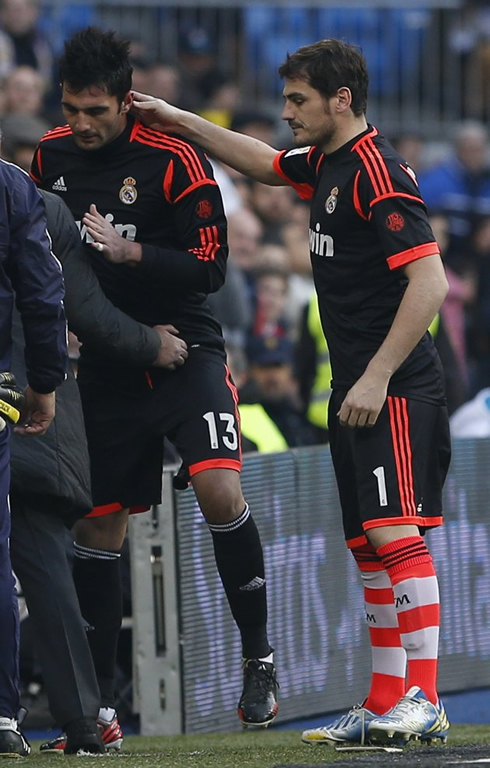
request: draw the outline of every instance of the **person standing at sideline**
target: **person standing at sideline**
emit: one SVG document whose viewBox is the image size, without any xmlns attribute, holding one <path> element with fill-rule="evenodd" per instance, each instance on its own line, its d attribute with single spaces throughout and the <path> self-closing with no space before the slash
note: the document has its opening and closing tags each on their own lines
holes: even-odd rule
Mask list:
<svg viewBox="0 0 490 768">
<path fill-rule="evenodd" d="M 242 640 L 244 685 L 237 711 L 245 725 L 267 726 L 277 714 L 277 687 L 272 652 L 267 635 L 266 584 L 261 540 L 240 486 L 241 455 L 236 390 L 228 371 L 221 328 L 206 305 L 205 296 L 224 284 L 227 257 L 226 224 L 220 193 L 204 153 L 184 139 L 151 131 L 128 114 L 132 103 L 129 44 L 95 28 L 87 28 L 67 40 L 60 64 L 63 111 L 69 125 L 48 131 L 35 153 L 31 175 L 40 187 L 62 196 L 78 222 L 103 292 L 121 310 L 145 325 L 174 324 L 187 344 L 188 359 L 173 372 L 146 367 L 131 369 L 109 360 L 89 343 L 82 346 L 78 377 L 91 462 L 93 511 L 76 524 L 74 576 L 83 617 L 94 628 L 89 635 L 102 701 L 100 716 L 107 724 L 116 722 L 114 680 L 117 642 L 122 616 L 120 554 L 130 512 L 140 512 L 161 501 L 163 437 L 169 437 L 187 466 L 196 495 L 211 532 L 218 570 Z"/>
<path fill-rule="evenodd" d="M 12 567 L 21 584 L 28 608 L 51 715 L 66 736 L 50 741 L 52 750 L 73 754 L 79 752 L 104 753 L 106 740 L 114 750 L 119 746 L 116 729 L 97 724 L 100 696 L 93 662 L 73 580 L 71 559 L 67 550 L 66 530 L 92 509 L 89 460 L 80 399 L 74 373 L 68 365 L 67 378 L 56 392 L 56 424 L 52 426 L 42 440 L 26 440 L 14 434 L 11 443 L 11 475 L 10 490 L 11 524 L 10 546 Z M 119 358 L 127 366 L 161 365 L 171 368 L 184 363 L 182 355 L 187 356 L 184 341 L 166 328 L 154 329 L 143 326 L 117 310 L 104 295 L 92 269 L 75 221 L 63 200 L 55 194 L 41 191 L 46 210 L 47 226 L 53 252 L 62 264 L 65 289 L 64 304 L 69 325 L 83 342 L 92 344 L 108 357 Z M 24 341 L 19 314 L 14 310 L 12 331 L 13 345 L 11 370 L 20 386 L 25 386 Z"/>
<path fill-rule="evenodd" d="M 16 432 L 25 437 L 44 435 L 55 415 L 55 389 L 64 382 L 67 363 L 66 324 L 63 306 L 63 284 L 60 265 L 51 252 L 47 235 L 45 210 L 40 194 L 26 173 L 15 166 L 0 160 L 0 210 L 2 237 L 0 249 L 0 371 L 8 372 L 11 366 L 12 346 L 12 317 L 14 301 L 20 313 L 26 341 L 25 360 L 28 382 L 25 391 L 25 405 L 21 412 L 15 413 L 15 395 L 12 409 Z M 12 389 L 13 379 L 9 373 L 2 373 L 2 413 L 6 418 L 1 422 L 0 441 L 0 755 L 22 756 L 29 755 L 30 747 L 20 731 L 17 720 L 20 700 L 19 681 L 19 618 L 16 592 L 9 551 L 10 515 L 8 496 L 10 480 L 9 430 L 4 423 L 11 411 L 5 407 L 5 398 Z"/>
<path fill-rule="evenodd" d="M 309 246 L 322 323 L 331 356 L 332 384 L 328 421 L 330 445 L 340 498 L 346 539 L 359 567 L 364 585 L 372 652 L 372 684 L 365 703 L 325 727 L 303 732 L 306 743 L 406 742 L 411 737 L 445 740 L 450 726 L 436 688 L 440 609 L 437 576 L 422 533 L 442 523 L 442 488 L 450 458 L 448 419 L 440 362 L 427 330 L 449 289 L 439 253 L 413 171 L 366 119 L 368 74 L 364 58 L 356 47 L 335 39 L 326 39 L 296 50 L 278 70 L 285 80 L 282 118 L 290 124 L 296 148 L 279 152 L 259 141 L 215 126 L 198 116 L 143 94 L 134 94 L 133 113 L 147 124 L 166 132 L 175 131 L 202 146 L 210 155 L 265 184 L 290 184 L 302 197 L 310 200 Z"/>
</svg>

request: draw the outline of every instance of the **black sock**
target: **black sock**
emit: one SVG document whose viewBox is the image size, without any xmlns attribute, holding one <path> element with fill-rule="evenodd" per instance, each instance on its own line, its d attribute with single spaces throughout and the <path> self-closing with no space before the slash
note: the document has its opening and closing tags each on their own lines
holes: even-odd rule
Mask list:
<svg viewBox="0 0 490 768">
<path fill-rule="evenodd" d="M 268 656 L 271 651 L 268 641 L 266 628 L 267 616 L 267 604 L 263 553 L 259 533 L 247 505 L 240 517 L 230 523 L 222 525 L 209 525 L 212 534 L 217 567 L 225 590 L 232 613 L 241 635 L 243 654 L 244 658 L 262 658 Z"/>
<path fill-rule="evenodd" d="M 83 617 L 90 627 L 87 635 L 93 658 L 101 696 L 101 706 L 114 707 L 115 695 L 115 677 L 117 646 L 122 619 L 122 585 L 120 565 L 120 553 L 85 547 L 75 543 L 74 550 L 73 576 Z"/>
</svg>

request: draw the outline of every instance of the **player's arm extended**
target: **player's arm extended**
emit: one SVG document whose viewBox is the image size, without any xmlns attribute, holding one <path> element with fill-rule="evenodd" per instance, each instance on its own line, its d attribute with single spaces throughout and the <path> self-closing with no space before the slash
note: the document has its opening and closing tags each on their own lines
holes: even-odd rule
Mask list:
<svg viewBox="0 0 490 768">
<path fill-rule="evenodd" d="M 424 335 L 443 302 L 448 290 L 448 284 L 440 254 L 435 253 L 406 264 L 403 270 L 409 282 L 391 327 L 384 341 L 368 365 L 364 373 L 351 389 L 345 399 L 338 414 L 342 425 L 353 427 L 371 426 L 375 423 L 386 398 L 387 390 L 390 379 Z"/>
<path fill-rule="evenodd" d="M 221 127 L 193 113 L 178 108 L 160 99 L 134 91 L 132 111 L 136 117 L 151 128 L 165 132 L 177 133 L 202 147 L 207 153 L 240 172 L 265 184 L 281 186 L 287 183 L 278 176 L 273 167 L 273 163 L 278 151 L 265 143 L 251 137 Z"/>
</svg>

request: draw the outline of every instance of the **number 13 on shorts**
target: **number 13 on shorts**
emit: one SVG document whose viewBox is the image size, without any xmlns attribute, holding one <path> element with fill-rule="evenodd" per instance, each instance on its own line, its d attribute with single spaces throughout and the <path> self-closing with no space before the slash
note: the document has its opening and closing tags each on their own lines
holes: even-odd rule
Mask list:
<svg viewBox="0 0 490 768">
<path fill-rule="evenodd" d="M 208 411 L 207 413 L 203 414 L 203 418 L 207 423 L 208 428 L 210 445 L 211 449 L 216 450 L 220 447 L 220 437 L 224 446 L 230 450 L 235 451 L 238 446 L 238 434 L 236 424 L 235 414 L 223 412 L 216 414 L 212 411 Z"/>
</svg>

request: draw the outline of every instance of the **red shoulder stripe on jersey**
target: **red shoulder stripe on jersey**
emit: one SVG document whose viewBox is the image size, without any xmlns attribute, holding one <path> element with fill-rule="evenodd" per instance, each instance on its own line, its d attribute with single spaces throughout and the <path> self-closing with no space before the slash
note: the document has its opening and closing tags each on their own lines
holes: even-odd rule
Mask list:
<svg viewBox="0 0 490 768">
<path fill-rule="evenodd" d="M 166 145 L 161 141 L 151 140 L 144 138 L 139 134 L 136 139 L 139 143 L 159 149 L 167 149 L 173 152 L 179 156 L 186 167 L 188 175 L 192 182 L 196 181 L 198 177 L 196 174 L 196 169 L 193 163 L 188 161 L 190 160 L 185 153 L 181 152 L 173 146 Z"/>
<path fill-rule="evenodd" d="M 139 131 L 143 124 L 138 120 L 135 120 L 130 134 L 129 141 L 132 142 L 136 137 Z"/>
<path fill-rule="evenodd" d="M 168 165 L 165 173 L 163 187 L 165 199 L 166 199 L 168 203 L 172 203 L 171 196 L 171 188 L 173 179 L 174 171 L 174 163 L 172 159 Z"/>
<path fill-rule="evenodd" d="M 359 192 L 359 180 L 361 175 L 361 171 L 359 170 L 356 175 L 354 180 L 353 193 L 353 199 L 354 207 L 359 216 L 365 220 L 368 220 L 368 216 L 365 215 L 363 211 L 360 203 Z"/>
<path fill-rule="evenodd" d="M 282 179 L 297 192 L 298 196 L 302 199 L 311 199 L 313 195 L 313 186 L 306 183 L 298 183 L 291 180 L 283 171 L 280 165 L 280 158 L 289 150 L 284 150 L 276 155 L 273 161 L 273 167 L 278 176 Z"/>
<path fill-rule="evenodd" d="M 383 179 L 388 190 L 393 191 L 393 186 L 391 176 L 385 161 L 376 144 L 370 139 L 366 143 L 366 147 L 372 156 L 374 161 L 377 166 L 380 175 Z"/>
<path fill-rule="evenodd" d="M 388 396 L 387 400 L 390 420 L 390 424 L 400 499 L 402 515 L 407 516 L 416 515 L 416 507 L 413 483 L 412 462 L 412 454 L 410 440 L 408 411 L 406 398 Z"/>
<path fill-rule="evenodd" d="M 176 154 L 181 158 L 187 169 L 190 178 L 192 183 L 208 176 L 196 151 L 191 145 L 183 141 L 167 135 L 152 131 L 141 126 L 140 130 L 136 133 L 134 139 L 139 142 L 157 148 L 166 149 Z"/>
<path fill-rule="evenodd" d="M 375 193 L 377 197 L 393 191 L 393 186 L 387 169 L 383 159 L 372 141 L 367 141 L 358 144 L 358 153 L 370 177 Z"/>
<path fill-rule="evenodd" d="M 372 140 L 373 132 L 363 137 L 354 146 L 354 147 L 366 168 L 370 176 L 376 194 L 379 195 L 393 190 L 393 187 L 390 175 L 383 157 Z"/>
<path fill-rule="evenodd" d="M 169 201 L 174 203 L 174 204 L 178 202 L 188 194 L 198 188 L 204 185 L 211 185 L 218 186 L 217 182 L 213 179 L 208 177 L 192 184 L 181 193 L 174 201 Z"/>
<path fill-rule="evenodd" d="M 48 140 L 70 135 L 73 133 L 69 125 L 57 127 L 49 131 L 42 137 L 41 142 Z"/>
<path fill-rule="evenodd" d="M 156 132 L 139 125 L 137 130 L 133 130 L 132 135 L 132 139 L 140 143 L 157 148 L 169 150 L 180 156 L 187 168 L 190 178 L 194 179 L 205 174 L 195 150 L 188 144 L 174 140 L 165 134 Z"/>
<path fill-rule="evenodd" d="M 436 254 L 441 254 L 438 245 L 436 241 L 420 245 L 419 245 L 393 255 L 386 260 L 390 270 L 396 269 L 415 260 Z"/>
<path fill-rule="evenodd" d="M 361 160 L 368 174 L 375 193 L 377 197 L 381 195 L 383 191 L 379 186 L 378 179 L 375 173 L 370 164 L 369 159 L 361 149 L 358 153 Z"/>
<path fill-rule="evenodd" d="M 209 174 L 207 173 L 197 152 L 192 146 L 181 140 L 167 136 L 163 136 L 161 142 L 163 147 L 177 153 L 182 157 L 186 157 L 189 164 L 193 169 L 196 181 L 202 178 L 209 178 Z"/>
<path fill-rule="evenodd" d="M 393 191 L 394 192 L 384 194 L 377 197 L 371 201 L 370 206 L 371 207 L 377 203 L 385 199 L 394 197 L 399 198 L 405 198 L 413 200 L 423 205 L 423 201 L 420 197 L 406 193 L 397 192 Z"/>
<path fill-rule="evenodd" d="M 378 135 L 379 131 L 373 126 L 371 130 L 368 134 L 361 136 L 359 140 L 354 144 L 351 150 L 351 152 L 358 151 L 358 146 L 362 143 L 366 141 L 367 139 L 371 139 Z"/>
</svg>

